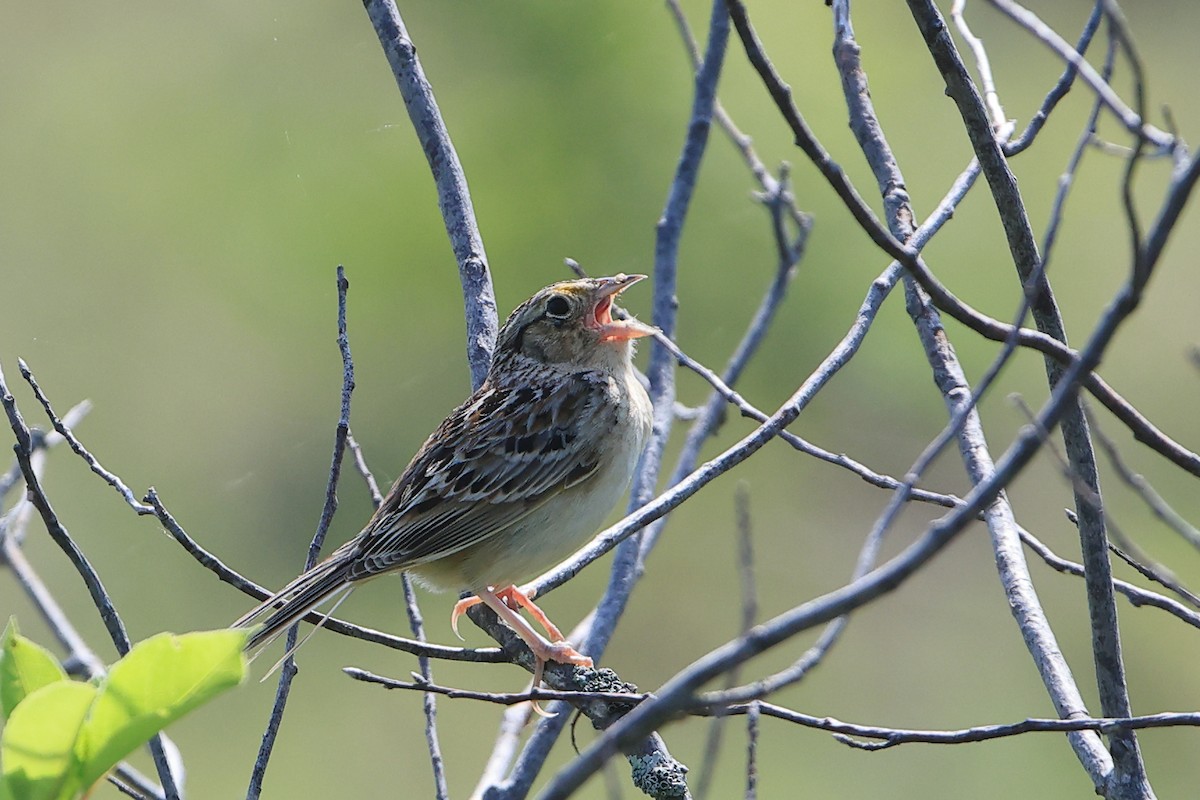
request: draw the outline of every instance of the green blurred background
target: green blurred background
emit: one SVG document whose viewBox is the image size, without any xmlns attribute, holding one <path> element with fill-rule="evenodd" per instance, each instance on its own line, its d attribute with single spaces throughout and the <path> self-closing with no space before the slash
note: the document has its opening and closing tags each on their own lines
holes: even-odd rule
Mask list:
<svg viewBox="0 0 1200 800">
<path fill-rule="evenodd" d="M 153 484 L 185 529 L 233 567 L 268 585 L 281 585 L 299 569 L 321 506 L 339 400 L 341 368 L 335 341 L 335 265 L 347 266 L 351 344 L 358 372 L 352 424 L 381 483 L 395 478 L 430 429 L 469 391 L 457 279 L 428 171 L 377 41 L 359 3 L 134 2 L 7 4 L 0 32 L 0 293 L 0 360 L 10 385 L 20 384 L 15 359 L 25 358 L 60 411 L 86 397 L 96 406 L 78 432 L 90 449 L 140 493 Z M 669 15 L 659 2 L 423 3 L 401 5 L 467 172 L 503 314 L 538 287 L 563 277 L 568 255 L 596 274 L 650 270 L 655 230 L 690 113 L 690 71 Z M 887 494 L 775 444 L 677 510 L 604 662 L 649 690 L 737 630 L 733 494 L 739 480 L 750 486 L 763 619 L 841 584 Z M 1000 594 L 985 530 L 975 527 L 894 595 L 860 612 L 824 667 L 776 700 L 808 713 L 900 727 L 960 727 L 1053 713 Z M 338 669 L 351 664 L 406 678 L 416 660 L 323 633 L 309 643 L 266 784 L 266 797 L 431 797 L 418 697 L 351 682 Z M 1063 738 L 1044 734 L 964 747 L 909 746 L 874 754 L 850 750 L 820 733 L 764 720 L 760 745 L 760 797 L 1089 797 L 1092 789 Z M 731 44 L 720 96 L 769 164 L 791 160 L 798 203 L 816 216 L 808 258 L 741 392 L 765 410 L 787 397 L 846 330 L 869 283 L 886 265 L 797 150 L 736 44 Z M 64 450 L 52 457 L 46 484 L 63 520 L 100 571 L 133 636 L 224 626 L 250 604 L 186 556 L 150 519 L 141 519 Z M 750 198 L 752 179 L 724 136 L 713 134 L 680 254 L 678 341 L 713 367 L 723 363 L 774 270 L 767 216 Z M 897 291 L 861 353 L 792 427 L 799 435 L 900 475 L 946 418 Z M 860 3 L 855 22 L 875 100 L 920 215 L 928 213 L 969 158 L 968 142 L 903 4 Z M 1199 340 L 1196 213 L 1188 209 L 1144 304 L 1107 357 L 1102 373 L 1156 422 L 1193 449 L 1200 445 L 1200 377 L 1188 354 Z M 1092 151 L 1078 180 L 1051 274 L 1075 343 L 1081 342 L 1125 273 L 1129 252 L 1117 187 L 1121 161 Z M 869 199 L 874 185 L 853 143 L 831 56 L 830 12 L 817 1 L 751 3 L 752 16 L 811 125 Z M 274 691 L 254 681 L 173 727 L 194 799 L 242 795 Z M 1133 702 L 1140 713 L 1200 707 L 1200 636 L 1171 617 L 1120 604 Z M 980 184 L 926 254 L 935 271 L 966 301 L 1006 319 L 1019 292 L 995 214 Z M 1200 130 L 1195 80 L 1198 6 L 1182 1 L 1130 4 L 1126 10 L 1147 63 L 1151 107 L 1168 104 L 1185 139 Z M 1046 51 L 987 8 L 971 5 L 970 18 L 987 43 L 1007 113 L 1024 124 L 1061 67 Z M 1078 88 L 1064 102 L 1036 147 L 1013 163 L 1039 233 L 1058 178 L 1091 100 Z M 466 701 L 439 703 L 452 796 L 468 796 L 487 756 L 501 711 Z M 1076 535 L 1062 513 L 1071 495 L 1053 460 L 1045 458 L 1010 490 L 1020 521 L 1065 556 L 1077 557 Z M 1091 709 L 1095 703 L 1082 583 L 1033 563 L 1033 576 Z M 1107 472 L 1112 519 L 1188 582 L 1200 578 L 1196 557 Z M 1141 734 L 1150 775 L 1161 798 L 1194 795 L 1200 732 L 1179 728 Z M 1046 395 L 1040 359 L 1022 353 L 982 409 L 997 453 L 1024 422 L 1010 392 L 1037 406 Z M 25 549 L 103 658 L 115 656 L 79 581 L 37 525 Z M 1104 413 L 1100 423 L 1185 517 L 1200 518 L 1195 482 L 1140 448 Z M 398 582 L 357 593 L 341 612 L 369 624 L 405 633 Z M 435 664 L 435 678 L 453 686 L 516 691 L 526 677 L 514 667 Z M 546 601 L 553 616 L 567 627 L 586 612 L 605 583 L 607 560 Z M 744 741 L 732 721 L 711 797 L 741 793 Z M 349 476 L 330 541 L 347 539 L 370 512 L 365 490 Z M 674 753 L 698 773 L 707 722 L 689 721 L 663 731 Z M 973 380 L 997 349 L 951 324 L 948 331 Z M 1075 0 L 1035 6 L 1072 41 L 1092 4 Z M 0 609 L 17 613 L 26 634 L 51 643 L 27 599 L 0 579 Z M 1154 161 L 1138 177 L 1144 219 L 1151 219 L 1170 167 Z M 453 644 L 446 620 L 452 597 L 422 595 L 432 639 Z M 924 485 L 965 492 L 958 455 L 946 454 Z M 814 637 L 806 636 L 758 659 L 744 678 L 789 664 Z M 885 548 L 894 554 L 936 514 L 910 508 Z M 680 400 L 701 403 L 706 386 L 681 373 Z M 733 417 L 708 455 L 751 428 Z M 24 384 L 13 387 L 27 419 L 43 422 Z M 689 0 L 684 9 L 703 35 L 709 6 Z M 639 286 L 627 305 L 648 317 L 650 290 Z M 582 795 L 605 795 L 598 779 Z M 554 764 L 572 754 L 560 741 Z"/>
</svg>

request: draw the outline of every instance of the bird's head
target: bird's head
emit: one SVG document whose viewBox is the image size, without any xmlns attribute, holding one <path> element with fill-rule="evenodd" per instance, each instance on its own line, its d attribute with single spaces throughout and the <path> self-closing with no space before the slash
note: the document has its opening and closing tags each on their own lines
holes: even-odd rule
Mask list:
<svg viewBox="0 0 1200 800">
<path fill-rule="evenodd" d="M 632 340 L 654 334 L 655 329 L 635 319 L 614 320 L 612 316 L 612 303 L 622 291 L 647 276 L 619 274 L 613 277 L 588 278 L 557 283 L 543 289 L 513 311 L 499 333 L 496 350 L 496 358 L 522 356 L 550 364 L 576 364 L 582 366 L 601 366 L 627 359 L 632 349 Z"/>
</svg>

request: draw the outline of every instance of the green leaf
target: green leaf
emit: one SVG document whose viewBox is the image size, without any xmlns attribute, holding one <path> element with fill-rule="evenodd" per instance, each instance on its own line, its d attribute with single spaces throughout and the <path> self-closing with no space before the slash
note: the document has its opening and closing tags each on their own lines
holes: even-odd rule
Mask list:
<svg viewBox="0 0 1200 800">
<path fill-rule="evenodd" d="M 97 690 L 90 685 L 71 681 L 59 681 L 45 686 L 29 694 L 14 710 L 0 736 L 0 778 L 3 782 L 0 795 L 15 800 L 64 800 L 75 796 L 88 786 L 79 780 L 75 756 L 76 741 L 87 714 L 97 696 Z"/>
<path fill-rule="evenodd" d="M 248 633 L 243 630 L 220 630 L 179 635 L 159 634 L 138 644 L 112 668 L 100 688 L 91 712 L 83 724 L 75 750 L 83 786 L 90 786 L 129 753 L 167 725 L 221 692 L 240 683 L 246 672 L 244 648 Z"/>
<path fill-rule="evenodd" d="M 9 621 L 2 635 L 2 646 L 0 650 L 0 712 L 6 718 L 10 717 L 17 705 L 29 695 L 41 687 L 67 678 L 57 659 L 46 649 L 19 634 L 14 616 Z"/>
<path fill-rule="evenodd" d="M 11 622 L 3 638 L 3 660 L 0 670 L 12 687 L 13 707 L 0 738 L 0 800 L 69 800 L 80 795 L 127 755 L 168 724 L 242 680 L 247 669 L 243 649 L 249 633 L 241 630 L 222 630 L 181 635 L 161 634 L 138 644 L 96 684 L 67 681 L 59 668 L 51 675 L 43 662 L 50 656 L 17 634 Z"/>
</svg>

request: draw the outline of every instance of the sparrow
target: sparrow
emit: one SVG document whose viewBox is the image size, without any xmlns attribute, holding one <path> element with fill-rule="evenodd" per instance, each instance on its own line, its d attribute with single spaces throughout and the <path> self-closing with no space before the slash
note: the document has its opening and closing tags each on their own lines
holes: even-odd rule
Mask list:
<svg viewBox="0 0 1200 800">
<path fill-rule="evenodd" d="M 621 275 L 565 281 L 545 287 L 515 309 L 500 330 L 488 376 L 479 389 L 446 417 L 420 448 L 361 532 L 234 623 L 235 627 L 253 627 L 246 649 L 259 651 L 315 607 L 339 595 L 338 604 L 356 587 L 378 576 L 402 571 L 433 591 L 453 590 L 473 595 L 457 602 L 450 617 L 453 630 L 464 610 L 482 601 L 525 641 L 535 658 L 534 686 L 539 685 L 546 661 L 589 667 L 593 660 L 576 650 L 533 601 L 534 592 L 516 585 L 571 554 L 590 539 L 627 488 L 651 427 L 651 403 L 632 364 L 635 340 L 655 333 L 657 329 L 631 318 L 613 319 L 613 303 L 623 290 L 647 276 Z M 544 637 L 518 612 L 524 608 L 546 633 Z"/>
</svg>

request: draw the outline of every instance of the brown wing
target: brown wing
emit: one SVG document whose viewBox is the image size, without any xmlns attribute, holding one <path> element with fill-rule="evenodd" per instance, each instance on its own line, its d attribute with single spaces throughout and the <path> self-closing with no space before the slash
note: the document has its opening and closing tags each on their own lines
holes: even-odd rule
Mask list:
<svg viewBox="0 0 1200 800">
<path fill-rule="evenodd" d="M 440 424 L 396 482 L 385 501 L 360 535 L 348 545 L 355 551 L 349 579 L 356 581 L 383 572 L 441 558 L 477 543 L 513 525 L 556 494 L 593 476 L 599 464 L 598 446 L 615 421 L 605 399 L 610 389 L 608 377 L 600 373 L 584 372 L 548 385 L 493 386 L 488 383 Z"/>
</svg>

